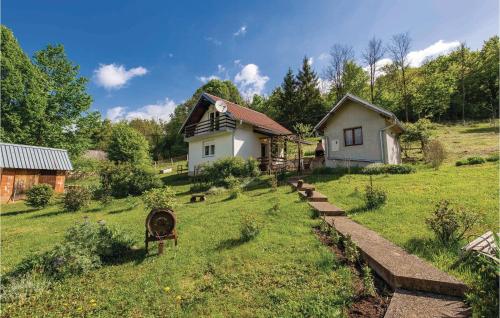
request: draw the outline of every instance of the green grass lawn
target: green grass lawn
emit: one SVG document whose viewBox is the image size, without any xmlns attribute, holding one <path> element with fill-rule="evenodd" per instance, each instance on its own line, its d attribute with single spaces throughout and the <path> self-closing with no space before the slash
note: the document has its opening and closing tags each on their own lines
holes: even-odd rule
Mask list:
<svg viewBox="0 0 500 318">
<path fill-rule="evenodd" d="M 2 317 L 62 316 L 115 317 L 187 316 L 191 317 L 318 316 L 344 316 L 354 296 L 354 276 L 350 269 L 335 258 L 313 233 L 311 228 L 320 222 L 312 219 L 307 204 L 298 200 L 297 195 L 284 185 L 275 193 L 263 187 L 248 191 L 237 199 L 229 200 L 227 193 L 209 197 L 204 203 L 189 204 L 188 182 L 172 174 L 161 178 L 177 191 L 180 204 L 176 209 L 178 222 L 179 244 L 175 249 L 169 241 L 164 255 L 158 257 L 155 244 L 147 256 L 143 251 L 145 211 L 140 198 L 117 199 L 105 207 L 96 201 L 83 212 L 67 213 L 57 204 L 41 210 L 28 209 L 22 202 L 1 206 L 1 274 L 8 273 L 24 258 L 32 253 L 48 250 L 62 239 L 67 228 L 87 218 L 91 221 L 105 220 L 108 225 L 119 227 L 136 239 L 138 250 L 118 264 L 101 268 L 88 275 L 70 278 L 23 302 L 2 306 Z M 381 175 L 372 177 L 374 185 L 387 190 L 388 202 L 377 210 L 364 211 L 363 192 L 370 179 L 365 175 L 315 175 L 307 178 L 333 203 L 346 209 L 350 217 L 376 231 L 388 239 L 466 282 L 471 282 L 474 269 L 460 268 L 452 270 L 448 267 L 458 258 L 458 247 L 443 247 L 436 244 L 424 222 L 440 199 L 447 199 L 466 208 L 483 212 L 483 223 L 474 230 L 476 235 L 488 230 L 498 230 L 499 195 L 498 191 L 499 171 L 498 163 L 488 162 L 482 165 L 454 167 L 455 160 L 472 155 L 486 155 L 498 150 L 498 130 L 480 123 L 465 126 L 438 125 L 433 135 L 444 142 L 450 157 L 438 171 L 420 164 L 416 173 L 408 175 Z M 245 242 L 239 240 L 241 218 L 247 213 L 254 214 L 262 225 L 261 233 L 253 241 Z M 267 213 L 278 199 L 282 210 L 276 215 Z M 88 185 L 99 181 L 95 178 L 71 182 Z"/>
<path fill-rule="evenodd" d="M 348 267 L 341 265 L 327 248 L 320 243 L 312 232 L 312 227 L 319 221 L 311 219 L 306 203 L 298 203 L 297 193 L 291 193 L 289 187 L 282 187 L 275 193 L 266 188 L 249 191 L 237 199 L 228 200 L 228 193 L 209 197 L 204 203 L 189 204 L 188 186 L 181 183 L 174 188 L 179 192 L 179 206 L 176 210 L 178 221 L 179 245 L 175 249 L 169 241 L 164 254 L 158 257 L 155 243 L 147 256 L 140 250 L 120 264 L 104 267 L 89 275 L 68 279 L 54 286 L 51 290 L 33 297 L 22 303 L 3 306 L 2 315 L 6 317 L 19 316 L 72 316 L 76 315 L 109 317 L 198 316 L 220 317 L 289 316 L 318 315 L 323 316 L 342 316 L 353 296 L 352 274 Z M 87 217 L 91 221 L 105 220 L 109 225 L 118 226 L 136 239 L 138 247 L 143 248 L 145 212 L 139 197 L 114 201 L 106 208 L 95 202 L 86 211 L 75 213 L 63 212 L 60 206 L 54 206 L 37 211 L 27 208 L 22 202 L 2 206 L 2 273 L 7 273 L 29 253 L 46 250 L 61 240 L 65 229 Z M 257 238 L 248 242 L 240 242 L 240 219 L 246 213 L 254 214 L 263 227 Z M 275 216 L 267 212 L 278 199 L 281 204 L 281 211 Z M 175 176 L 164 177 L 168 184 Z M 168 293 L 163 290 L 167 287 L 171 288 Z"/>
</svg>

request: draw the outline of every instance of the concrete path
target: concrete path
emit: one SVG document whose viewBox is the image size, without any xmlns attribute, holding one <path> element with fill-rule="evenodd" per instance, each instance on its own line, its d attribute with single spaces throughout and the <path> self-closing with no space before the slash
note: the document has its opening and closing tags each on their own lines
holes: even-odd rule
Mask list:
<svg viewBox="0 0 500 318">
<path fill-rule="evenodd" d="M 328 200 L 328 198 L 324 195 L 317 191 L 312 191 L 312 195 L 308 197 L 305 191 L 298 191 L 299 195 L 304 199 L 307 199 L 308 201 L 317 202 L 327 202 Z"/>
<path fill-rule="evenodd" d="M 319 215 L 324 216 L 340 216 L 345 214 L 345 212 L 343 209 L 339 208 L 334 205 L 327 202 L 311 202 L 311 201 L 307 203 L 315 210 L 318 211 Z"/>
<path fill-rule="evenodd" d="M 448 317 L 454 317 L 461 318 L 470 317 L 471 315 L 470 309 L 466 307 L 462 301 L 454 297 L 420 292 L 413 292 L 398 289 L 394 293 L 384 318 L 425 318 Z"/>
<path fill-rule="evenodd" d="M 333 226 L 343 236 L 349 235 L 360 250 L 368 265 L 394 289 L 400 288 L 434 293 L 446 295 L 463 297 L 466 290 L 466 285 L 421 259 L 405 251 L 391 242 L 383 238 L 375 232 L 370 230 L 346 217 L 327 217 L 325 219 L 327 223 Z"/>
</svg>

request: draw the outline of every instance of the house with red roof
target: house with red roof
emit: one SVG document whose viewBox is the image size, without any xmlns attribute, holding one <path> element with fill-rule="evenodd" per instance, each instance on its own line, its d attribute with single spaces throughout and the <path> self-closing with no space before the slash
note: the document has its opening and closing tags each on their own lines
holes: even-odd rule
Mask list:
<svg viewBox="0 0 500 318">
<path fill-rule="evenodd" d="M 188 174 L 194 175 L 201 164 L 227 157 L 239 157 L 246 159 L 251 157 L 259 160 L 263 163 L 283 156 L 285 150 L 283 146 L 275 147 L 273 141 L 284 137 L 291 136 L 292 132 L 264 114 L 231 102 L 207 93 L 203 93 L 195 106 L 194 106 L 180 130 L 184 135 L 184 140 L 189 144 L 188 161 Z"/>
</svg>

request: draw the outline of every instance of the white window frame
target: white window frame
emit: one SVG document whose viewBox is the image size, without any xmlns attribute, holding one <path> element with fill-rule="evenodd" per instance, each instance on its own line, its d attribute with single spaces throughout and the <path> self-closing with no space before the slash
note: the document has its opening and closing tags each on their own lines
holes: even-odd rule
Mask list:
<svg viewBox="0 0 500 318">
<path fill-rule="evenodd" d="M 207 141 L 202 143 L 202 156 L 203 158 L 210 157 L 214 157 L 215 155 L 216 148 L 215 146 L 215 142 L 213 141 Z M 207 156 L 205 150 L 207 146 L 208 147 L 208 154 Z"/>
</svg>

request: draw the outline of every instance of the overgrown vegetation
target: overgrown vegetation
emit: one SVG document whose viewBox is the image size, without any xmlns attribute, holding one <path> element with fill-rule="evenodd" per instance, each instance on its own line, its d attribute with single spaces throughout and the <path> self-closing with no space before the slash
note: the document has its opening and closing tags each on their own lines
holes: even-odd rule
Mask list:
<svg viewBox="0 0 500 318">
<path fill-rule="evenodd" d="M 261 226 L 255 217 L 248 213 L 244 215 L 243 215 L 241 223 L 240 234 L 241 240 L 245 242 L 254 239 L 260 232 L 260 228 Z"/>
<path fill-rule="evenodd" d="M 481 221 L 481 216 L 479 213 L 468 210 L 462 207 L 453 207 L 448 200 L 441 200 L 436 206 L 432 216 L 426 219 L 425 221 L 428 227 L 432 230 L 439 241 L 444 244 L 453 244 L 461 241 L 472 228 Z"/>
<path fill-rule="evenodd" d="M 163 208 L 172 209 L 176 206 L 177 202 L 175 192 L 171 187 L 167 186 L 165 187 L 152 189 L 145 192 L 142 196 L 143 201 L 147 211 L 150 211 L 154 209 Z"/>
<path fill-rule="evenodd" d="M 386 201 L 387 199 L 387 195 L 385 191 L 381 189 L 375 187 L 371 184 L 370 184 L 366 186 L 365 195 L 365 203 L 366 209 L 371 210 L 376 209 L 383 205 Z"/>
<path fill-rule="evenodd" d="M 405 164 L 384 164 L 374 163 L 376 164 L 371 164 L 361 169 L 361 173 L 370 175 L 385 174 L 407 174 L 415 172 L 415 167 Z"/>
<path fill-rule="evenodd" d="M 140 195 L 146 191 L 157 187 L 161 187 L 161 182 L 156 176 L 155 172 L 152 168 L 145 165 L 138 165 L 127 163 L 121 163 L 117 164 L 109 163 L 102 167 L 99 174 L 101 187 L 105 193 L 107 193 L 115 197 L 120 198 L 130 195 Z"/>
<path fill-rule="evenodd" d="M 442 164 L 446 158 L 446 150 L 444 146 L 439 140 L 435 139 L 429 142 L 426 146 L 426 148 L 424 152 L 424 158 L 426 162 L 430 164 L 433 168 L 438 169 Z"/>
<path fill-rule="evenodd" d="M 475 157 L 469 157 L 466 159 L 460 160 L 456 162 L 456 166 L 469 165 L 473 165 L 482 164 L 486 162 L 486 159 L 483 158 L 478 156 L 473 156 Z M 490 161 L 494 161 L 496 160 L 492 160 Z M 491 157 L 494 158 L 496 157 Z"/>
<path fill-rule="evenodd" d="M 85 207 L 89 205 L 91 198 L 92 194 L 86 187 L 80 186 L 72 186 L 68 187 L 64 195 L 63 201 L 64 209 L 67 211 L 73 212 L 78 211 Z"/>
<path fill-rule="evenodd" d="M 51 185 L 45 184 L 37 184 L 27 191 L 26 192 L 26 205 L 30 206 L 34 208 L 43 208 L 50 204 L 54 191 Z"/>
<path fill-rule="evenodd" d="M 208 183 L 218 186 L 232 187 L 231 182 L 237 182 L 236 179 L 257 177 L 260 173 L 257 160 L 251 158 L 247 160 L 245 160 L 240 157 L 229 157 L 216 160 L 202 165 L 200 178 L 204 179 Z"/>
<path fill-rule="evenodd" d="M 62 243 L 57 244 L 47 252 L 34 254 L 25 259 L 3 278 L 2 285 L 2 302 L 12 302 L 24 299 L 37 292 L 45 290 L 50 287 L 53 281 L 60 280 L 73 276 L 87 274 L 107 263 L 116 262 L 125 252 L 129 251 L 134 242 L 122 233 L 112 229 L 103 224 L 93 224 L 89 222 L 83 222 L 68 229 Z"/>
</svg>

